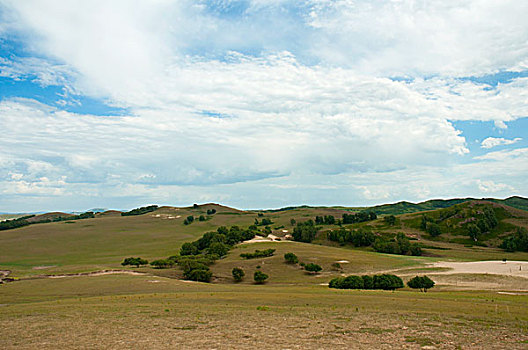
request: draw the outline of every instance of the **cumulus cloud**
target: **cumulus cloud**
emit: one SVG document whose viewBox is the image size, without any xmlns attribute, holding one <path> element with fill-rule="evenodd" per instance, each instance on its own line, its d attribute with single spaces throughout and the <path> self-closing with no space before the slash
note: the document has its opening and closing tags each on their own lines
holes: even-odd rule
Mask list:
<svg viewBox="0 0 528 350">
<path fill-rule="evenodd" d="M 80 194 L 127 198 L 155 198 L 189 200 L 195 198 L 232 200 L 242 206 L 252 205 L 251 191 L 277 203 L 325 198 L 325 193 L 370 201 L 395 199 L 407 196 L 418 198 L 442 193 L 442 185 L 463 191 L 474 187 L 476 179 L 456 162 L 469 152 L 465 139 L 453 125 L 452 120 L 492 121 L 499 126 L 528 115 L 528 78 L 519 77 L 493 87 L 467 78 L 472 75 L 492 74 L 505 69 L 523 69 L 528 53 L 526 42 L 528 27 L 522 14 L 527 5 L 504 1 L 471 0 L 430 4 L 407 1 L 305 1 L 135 1 L 133 7 L 129 1 L 5 1 L 0 1 L 3 22 L 0 26 L 0 36 L 20 39 L 32 57 L 0 57 L 0 76 L 16 80 L 30 79 L 42 86 L 64 86 L 66 93 L 93 97 L 128 111 L 125 116 L 113 117 L 72 113 L 28 99 L 6 99 L 0 102 L 0 122 L 5 125 L 0 145 L 0 191 L 5 194 L 20 192 Z M 513 154 L 491 152 L 472 161 L 483 164 L 501 160 L 506 167 Z M 468 177 L 463 187 L 445 179 L 453 177 L 443 168 Z M 506 144 L 512 140 L 487 138 L 481 145 Z M 274 189 L 259 193 L 257 186 Z M 491 176 L 493 170 L 477 168 Z"/>
<path fill-rule="evenodd" d="M 510 145 L 518 142 L 522 140 L 522 138 L 517 138 L 511 139 L 499 138 L 489 137 L 482 141 L 481 146 L 483 148 L 489 149 L 500 145 Z"/>
<path fill-rule="evenodd" d="M 513 187 L 503 183 L 496 183 L 492 181 L 484 181 L 478 180 L 477 182 L 479 190 L 486 193 L 493 193 L 506 190 L 510 190 L 511 191 L 515 189 Z"/>
</svg>

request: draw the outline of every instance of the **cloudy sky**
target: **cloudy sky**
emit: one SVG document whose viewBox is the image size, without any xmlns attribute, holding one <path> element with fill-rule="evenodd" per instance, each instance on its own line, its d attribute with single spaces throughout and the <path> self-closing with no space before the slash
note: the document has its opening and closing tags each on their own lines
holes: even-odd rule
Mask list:
<svg viewBox="0 0 528 350">
<path fill-rule="evenodd" d="M 359 206 L 403 200 L 420 201 L 432 198 L 528 196 L 528 2 L 515 0 L 444 0 L 440 1 L 368 0 L 177 0 L 88 0 L 0 0 L 0 211 L 81 210 L 97 207 L 125 209 L 148 204 L 188 205 L 193 203 L 218 202 L 240 208 L 268 208 L 302 204 Z"/>
</svg>

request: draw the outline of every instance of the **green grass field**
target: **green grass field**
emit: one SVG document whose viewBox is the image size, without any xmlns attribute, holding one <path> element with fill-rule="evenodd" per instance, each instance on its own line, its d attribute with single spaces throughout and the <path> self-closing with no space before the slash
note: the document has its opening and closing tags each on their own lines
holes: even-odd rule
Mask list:
<svg viewBox="0 0 528 350">
<path fill-rule="evenodd" d="M 12 230 L 0 231 L 0 269 L 21 280 L 0 285 L 0 325 L 3 329 L 0 348 L 10 349 L 103 348 L 163 349 L 168 348 L 268 349 L 431 348 L 494 348 L 525 349 L 528 341 L 528 278 L 478 274 L 439 274 L 447 271 L 427 265 L 439 261 L 517 260 L 528 261 L 528 253 L 507 253 L 500 249 L 433 241 L 415 229 L 406 226 L 388 227 L 382 219 L 353 226 L 368 225 L 383 232 L 404 232 L 430 248 L 425 249 L 425 256 L 417 257 L 375 253 L 371 248 L 354 248 L 324 241 L 324 230 L 314 244 L 287 241 L 241 244 L 234 247 L 227 256 L 212 265 L 213 284 L 181 281 L 182 273 L 179 269 L 123 268 L 120 264 L 124 257 L 139 256 L 151 260 L 177 254 L 182 243 L 194 240 L 220 226 L 250 226 L 257 217 L 257 212 L 247 212 L 216 206 L 218 212 L 201 222 L 183 225 L 184 218 L 189 215 L 197 216 L 205 214 L 210 205 L 197 208 L 164 208 L 144 215 L 123 217 L 116 213 L 101 214 L 92 219 L 36 224 Z M 390 271 L 407 279 L 415 274 L 430 274 L 439 285 L 426 294 L 406 288 L 394 292 L 341 290 L 329 289 L 326 285 L 331 278 L 345 274 L 370 274 Z M 344 211 L 334 208 L 301 208 L 278 212 L 266 212 L 264 217 L 272 219 L 275 233 L 292 232 L 291 219 L 301 221 L 319 215 L 339 215 Z M 45 275 L 98 271 L 116 269 L 144 273 L 139 275 L 114 274 L 110 275 L 49 278 Z M 285 264 L 283 256 L 288 252 L 294 252 L 302 262 L 320 264 L 324 270 L 317 274 L 308 274 L 298 265 Z M 274 256 L 247 260 L 239 254 L 268 248 L 276 249 Z M 265 285 L 254 285 L 252 275 L 258 268 L 271 276 Z M 231 274 L 232 267 L 242 267 L 247 275 L 241 283 L 234 283 Z M 341 268 L 331 266 L 339 261 Z"/>
</svg>

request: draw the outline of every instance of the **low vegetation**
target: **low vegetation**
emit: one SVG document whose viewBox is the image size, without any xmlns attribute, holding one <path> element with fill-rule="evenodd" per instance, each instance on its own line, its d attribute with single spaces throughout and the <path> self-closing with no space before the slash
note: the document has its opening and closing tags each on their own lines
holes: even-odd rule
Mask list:
<svg viewBox="0 0 528 350">
<path fill-rule="evenodd" d="M 134 209 L 127 212 L 125 212 L 121 213 L 121 216 L 127 216 L 142 215 L 147 213 L 152 212 L 158 209 L 158 206 L 156 205 L 149 205 L 151 206 L 147 206 Z"/>
<path fill-rule="evenodd" d="M 429 278 L 430 277 L 423 275 L 425 276 L 416 276 L 410 279 L 407 283 L 408 287 L 412 288 L 413 289 L 420 289 L 420 291 L 425 292 L 429 289 L 434 287 L 435 283 L 434 281 Z"/>
<path fill-rule="evenodd" d="M 329 283 L 329 288 L 344 289 L 370 289 L 374 290 L 378 289 L 383 290 L 394 290 L 404 287 L 403 280 L 398 276 L 390 274 L 382 274 L 373 276 L 365 275 L 360 276 L 352 275 L 345 277 L 339 277 L 332 279 Z"/>
<path fill-rule="evenodd" d="M 276 249 L 273 249 L 269 248 L 271 249 L 261 250 L 255 250 L 255 252 L 251 253 L 244 253 L 240 254 L 240 256 L 246 259 L 251 259 L 268 257 L 273 256 Z"/>
</svg>

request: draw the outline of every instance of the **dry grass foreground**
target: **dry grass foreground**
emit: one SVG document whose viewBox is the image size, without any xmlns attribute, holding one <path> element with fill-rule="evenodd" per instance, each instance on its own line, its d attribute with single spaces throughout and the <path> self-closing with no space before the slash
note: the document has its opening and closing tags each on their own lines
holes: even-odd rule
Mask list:
<svg viewBox="0 0 528 350">
<path fill-rule="evenodd" d="M 45 279 L 21 281 L 0 286 L 0 326 L 2 330 L 0 349 L 251 349 L 392 349 L 396 348 L 419 349 L 526 349 L 528 341 L 528 295 L 508 295 L 489 292 L 436 292 L 420 293 L 406 290 L 393 292 L 379 291 L 354 291 L 332 290 L 324 286 L 239 285 L 190 283 L 154 276 L 105 275 L 96 277 L 83 276 L 65 279 Z"/>
</svg>

